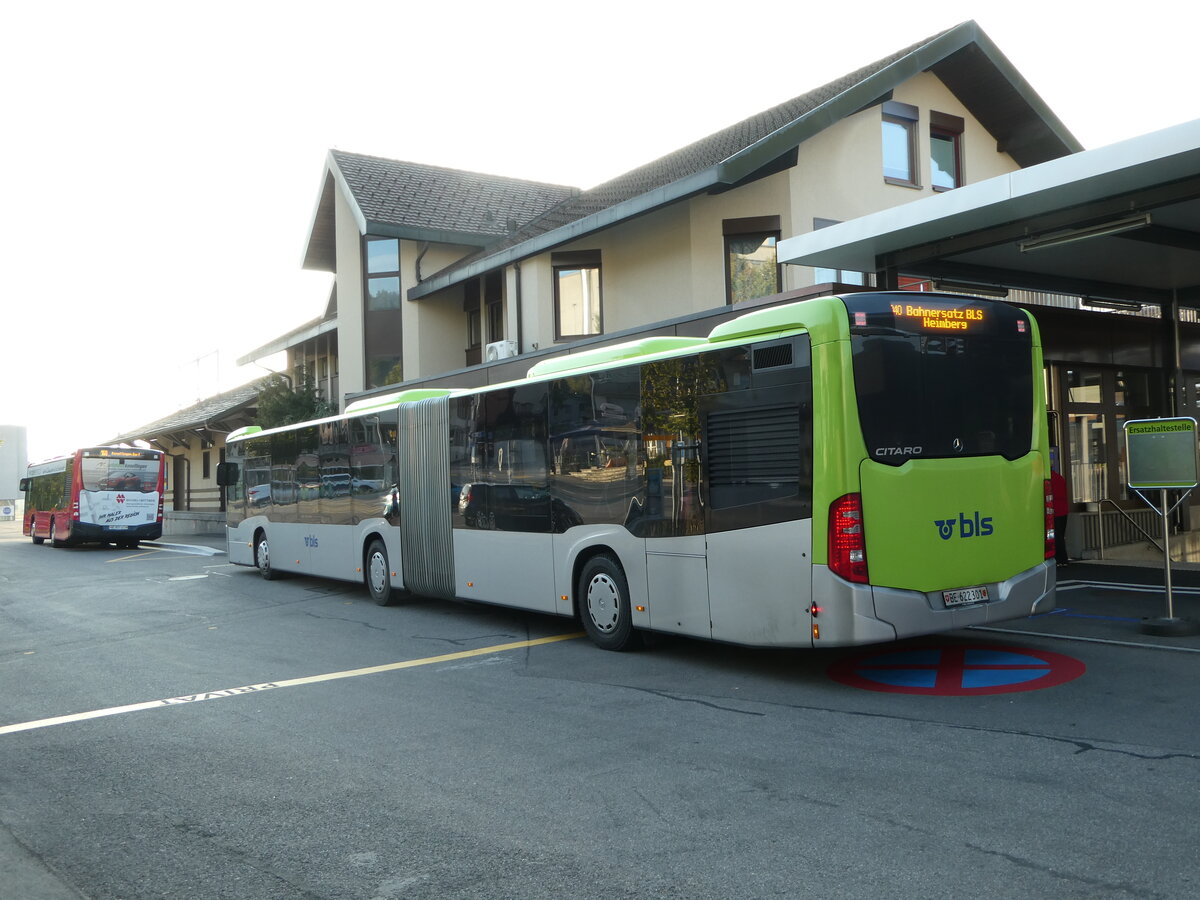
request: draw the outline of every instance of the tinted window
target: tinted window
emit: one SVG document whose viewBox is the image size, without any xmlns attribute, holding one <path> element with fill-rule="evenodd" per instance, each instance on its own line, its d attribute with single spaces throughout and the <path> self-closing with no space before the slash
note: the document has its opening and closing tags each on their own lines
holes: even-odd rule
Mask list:
<svg viewBox="0 0 1200 900">
<path fill-rule="evenodd" d="M 869 455 L 878 461 L 899 466 L 911 458 L 935 458 L 996 454 L 1012 460 L 1029 453 L 1032 438 L 1033 406 L 1032 329 L 1026 315 L 1013 307 L 985 300 L 914 293 L 911 300 L 875 294 L 847 298 L 859 416 Z"/>
<path fill-rule="evenodd" d="M 320 508 L 322 521 L 332 524 L 354 524 L 350 459 L 349 427 L 345 419 L 324 423 L 320 427 L 320 442 L 318 454 L 320 487 Z"/>
<path fill-rule="evenodd" d="M 451 494 L 455 527 L 548 533 L 551 529 L 551 502 L 548 480 L 547 438 L 547 385 L 534 384 L 498 390 L 452 400 L 449 405 Z"/>
<path fill-rule="evenodd" d="M 86 457 L 81 460 L 82 490 L 99 491 L 114 490 L 140 492 L 151 492 L 157 490 L 160 462 L 159 458 L 135 459 L 92 457 Z"/>
<path fill-rule="evenodd" d="M 704 532 L 703 506 L 700 502 L 700 482 L 704 456 L 702 433 L 702 405 L 706 397 L 723 393 L 747 378 L 745 347 L 648 363 L 642 369 L 643 437 L 646 454 L 646 501 L 641 520 L 631 528 L 636 535 L 651 537 L 699 534 Z"/>
<path fill-rule="evenodd" d="M 637 366 L 565 377 L 551 385 L 551 426 L 550 443 L 555 475 L 554 528 L 560 532 L 576 524 L 624 524 L 638 516 L 644 504 L 645 457 L 641 438 L 640 395 L 640 370 Z"/>
</svg>

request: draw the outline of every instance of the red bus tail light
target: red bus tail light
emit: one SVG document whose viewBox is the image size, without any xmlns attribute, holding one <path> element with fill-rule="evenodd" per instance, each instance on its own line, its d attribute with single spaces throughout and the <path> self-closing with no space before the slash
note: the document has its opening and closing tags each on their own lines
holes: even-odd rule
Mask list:
<svg viewBox="0 0 1200 900">
<path fill-rule="evenodd" d="M 828 565 L 833 572 L 846 580 L 857 583 L 869 583 L 866 554 L 861 495 L 857 493 L 843 495 L 830 506 L 828 536 Z"/>
<path fill-rule="evenodd" d="M 1044 554 L 1044 559 L 1050 559 L 1056 556 L 1056 541 L 1058 537 L 1055 532 L 1054 500 L 1051 480 L 1044 480 L 1044 529 L 1045 533 Z"/>
</svg>

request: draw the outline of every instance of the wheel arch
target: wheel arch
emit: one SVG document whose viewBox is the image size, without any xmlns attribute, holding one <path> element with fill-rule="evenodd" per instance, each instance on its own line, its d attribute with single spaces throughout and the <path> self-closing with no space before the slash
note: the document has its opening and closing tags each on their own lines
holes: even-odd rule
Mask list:
<svg viewBox="0 0 1200 900">
<path fill-rule="evenodd" d="M 628 582 L 629 570 L 618 551 L 608 543 L 595 543 L 582 548 L 576 555 L 572 564 L 570 587 L 570 593 L 573 615 L 577 620 L 581 617 L 579 589 L 579 580 L 586 565 L 594 558 L 601 555 L 609 555 L 622 570 Z"/>
<path fill-rule="evenodd" d="M 251 541 L 252 551 L 252 561 L 256 567 L 258 563 L 258 549 L 261 537 L 266 536 L 266 529 L 265 525 L 259 524 L 254 529 Z"/>
<path fill-rule="evenodd" d="M 368 553 L 371 546 L 375 540 L 379 540 L 389 552 L 389 563 L 394 564 L 391 560 L 391 553 L 385 536 L 379 528 L 370 528 L 361 535 L 360 544 L 360 562 L 363 580 L 367 578 L 367 567 Z"/>
</svg>

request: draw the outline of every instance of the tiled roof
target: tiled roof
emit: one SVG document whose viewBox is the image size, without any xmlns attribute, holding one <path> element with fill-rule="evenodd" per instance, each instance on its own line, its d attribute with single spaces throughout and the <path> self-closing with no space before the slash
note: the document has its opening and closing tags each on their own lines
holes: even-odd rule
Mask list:
<svg viewBox="0 0 1200 900">
<path fill-rule="evenodd" d="M 499 237 L 580 192 L 577 188 L 380 158 L 333 150 L 330 154 L 337 165 L 367 223 Z"/>
<path fill-rule="evenodd" d="M 730 158 L 798 119 L 870 76 L 940 36 L 936 35 L 870 64 L 827 84 L 747 118 L 664 156 L 565 200 L 532 221 L 488 246 L 483 252 L 447 268 L 456 268 L 479 256 L 491 254 L 562 226 L 705 170 Z"/>
<path fill-rule="evenodd" d="M 186 408 L 134 430 L 118 436 L 104 443 L 115 444 L 141 439 L 149 439 L 181 431 L 202 428 L 208 425 L 217 425 L 224 418 L 253 404 L 271 376 L 266 376 L 247 384 L 202 400 Z"/>
<path fill-rule="evenodd" d="M 698 191 L 731 186 L 744 178 L 768 172 L 802 141 L 841 118 L 890 96 L 891 89 L 924 69 L 932 71 L 966 102 L 1020 165 L 1030 165 L 1078 151 L 1079 145 L 974 22 L 965 22 L 918 42 L 815 89 L 749 117 L 649 163 L 567 199 L 526 224 L 427 278 L 424 283 L 410 290 L 410 300 L 434 293 L 451 284 L 566 241 Z"/>
</svg>

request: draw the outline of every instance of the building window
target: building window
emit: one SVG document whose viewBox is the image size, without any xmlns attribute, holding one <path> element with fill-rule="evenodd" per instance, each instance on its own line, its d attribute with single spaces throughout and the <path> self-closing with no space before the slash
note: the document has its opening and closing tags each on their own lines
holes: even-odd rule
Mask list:
<svg viewBox="0 0 1200 900">
<path fill-rule="evenodd" d="M 202 478 L 208 480 L 211 476 L 211 472 L 210 468 L 211 460 L 211 452 L 208 450 L 202 450 Z"/>
<path fill-rule="evenodd" d="M 481 315 L 478 307 L 467 312 L 467 322 L 468 326 L 467 343 L 468 348 L 479 348 L 482 342 L 481 327 Z"/>
<path fill-rule="evenodd" d="M 504 339 L 504 331 L 503 304 L 498 302 L 494 303 L 489 302 L 487 305 L 487 333 L 489 342 L 499 341 Z"/>
<path fill-rule="evenodd" d="M 397 384 L 403 381 L 403 370 L 401 357 L 397 355 L 373 355 L 368 364 L 368 387 L 378 387 Z"/>
<path fill-rule="evenodd" d="M 725 252 L 725 269 L 728 304 L 733 304 L 774 294 L 780 291 L 780 269 L 777 256 L 777 243 L 780 236 L 780 218 L 775 216 L 723 220 Z"/>
<path fill-rule="evenodd" d="M 944 191 L 953 189 L 962 185 L 962 166 L 961 139 L 964 129 L 964 118 L 931 111 L 930 138 L 931 182 L 934 191 Z"/>
<path fill-rule="evenodd" d="M 480 281 L 477 277 L 464 282 L 464 293 L 463 308 L 466 318 L 466 350 L 479 350 L 482 341 L 480 299 Z"/>
<path fill-rule="evenodd" d="M 401 363 L 402 327 L 399 239 L 368 234 L 363 240 L 364 292 L 364 349 L 367 362 L 365 374 L 368 389 L 401 382 L 403 368 Z"/>
<path fill-rule="evenodd" d="M 861 286 L 869 283 L 865 273 L 832 268 L 814 267 L 814 284 L 834 283 Z M 813 218 L 813 231 L 838 224 L 840 220 L 835 220 L 820 218 Z"/>
<path fill-rule="evenodd" d="M 371 311 L 400 309 L 399 243 L 397 239 L 368 236 L 365 240 L 365 248 L 367 277 L 367 309 Z"/>
<path fill-rule="evenodd" d="M 562 340 L 602 334 L 602 306 L 600 268 L 600 250 L 553 253 L 551 257 L 554 279 L 554 292 L 556 339 Z"/>
<path fill-rule="evenodd" d="M 894 101 L 888 101 L 883 104 L 882 119 L 882 145 L 883 173 L 886 183 L 918 187 L 916 163 L 916 128 L 918 120 L 918 111 L 915 106 Z"/>
<path fill-rule="evenodd" d="M 504 340 L 503 294 L 502 287 L 502 272 L 493 272 L 485 276 L 484 291 L 484 302 L 486 310 L 487 342 L 494 342 Z"/>
</svg>

